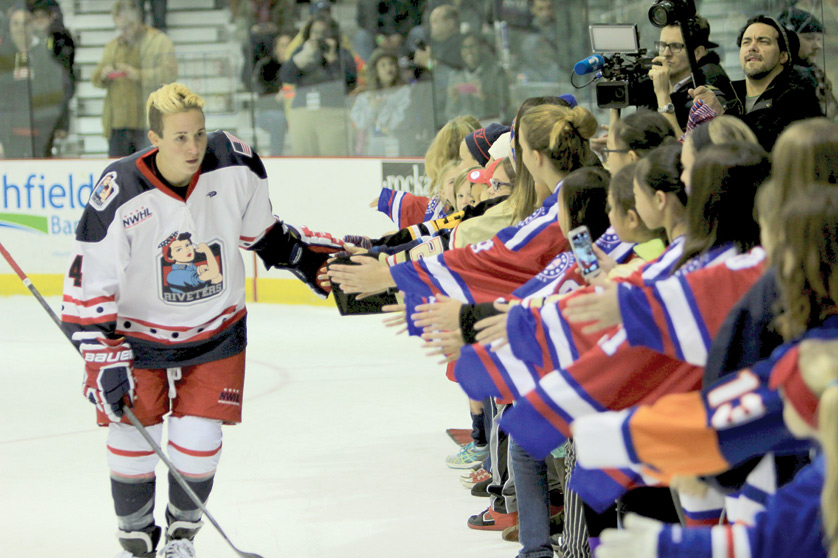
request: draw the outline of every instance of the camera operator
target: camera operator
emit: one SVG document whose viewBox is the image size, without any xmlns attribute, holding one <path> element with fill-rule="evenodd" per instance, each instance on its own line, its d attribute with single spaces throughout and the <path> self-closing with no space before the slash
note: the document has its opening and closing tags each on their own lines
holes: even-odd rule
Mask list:
<svg viewBox="0 0 838 558">
<path fill-rule="evenodd" d="M 353 57 L 340 43 L 340 32 L 337 22 L 324 12 L 314 16 L 305 26 L 302 34 L 304 42 L 279 69 L 282 83 L 296 85 L 296 92 L 288 113 L 289 132 L 294 155 L 317 155 L 340 156 L 348 155 L 346 120 L 344 113 L 346 93 L 356 86 L 357 74 Z"/>
<path fill-rule="evenodd" d="M 654 88 L 657 105 L 648 108 L 657 108 L 670 122 L 680 136 L 687 124 L 690 109 L 694 101 L 689 91 L 693 88 L 690 65 L 681 28 L 677 24 L 661 28 L 659 41 L 654 42 L 657 55 L 653 60 L 654 65 L 649 72 Z M 721 103 L 734 98 L 730 80 L 721 65 L 719 55 L 712 50 L 720 45 L 709 40 L 710 30 L 709 22 L 703 17 L 697 16 L 690 19 L 688 23 L 694 46 L 694 54 L 697 64 L 696 77 L 699 83 L 714 91 Z"/>
<path fill-rule="evenodd" d="M 753 130 L 764 149 L 770 151 L 782 130 L 792 122 L 822 115 L 820 105 L 813 89 L 802 83 L 793 70 L 793 58 L 790 48 L 789 38 L 793 32 L 787 30 L 771 17 L 760 15 L 750 19 L 741 30 L 736 44 L 740 47 L 740 62 L 745 75 L 745 80 L 731 82 L 736 98 L 724 106 L 717 102 L 715 93 L 702 86 L 694 92 L 696 97 L 701 97 L 716 111 L 740 117 Z"/>
</svg>

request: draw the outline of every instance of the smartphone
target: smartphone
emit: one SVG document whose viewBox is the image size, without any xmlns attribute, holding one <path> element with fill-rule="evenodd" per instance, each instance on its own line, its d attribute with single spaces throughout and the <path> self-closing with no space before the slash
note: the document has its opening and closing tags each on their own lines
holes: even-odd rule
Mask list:
<svg viewBox="0 0 838 558">
<path fill-rule="evenodd" d="M 600 267 L 595 253 L 593 249 L 593 242 L 589 231 L 587 227 L 583 225 L 574 229 L 569 232 L 570 242 L 571 248 L 574 254 L 581 273 L 585 278 L 597 276 L 602 271 Z"/>
</svg>

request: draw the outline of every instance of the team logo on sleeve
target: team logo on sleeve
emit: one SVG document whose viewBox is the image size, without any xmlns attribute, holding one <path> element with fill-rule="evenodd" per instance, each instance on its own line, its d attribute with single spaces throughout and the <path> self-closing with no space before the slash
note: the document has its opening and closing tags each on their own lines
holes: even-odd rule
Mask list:
<svg viewBox="0 0 838 558">
<path fill-rule="evenodd" d="M 116 171 L 111 171 L 102 176 L 98 183 L 94 188 L 89 200 L 89 203 L 96 209 L 100 211 L 107 207 L 114 198 L 116 198 L 119 191 L 119 186 L 116 180 L 117 175 Z"/>
<path fill-rule="evenodd" d="M 191 233 L 175 231 L 160 244 L 159 273 L 161 284 L 161 298 L 168 303 L 192 303 L 218 295 L 224 290 L 224 268 L 222 260 L 222 246 L 220 242 L 193 244 Z"/>
<path fill-rule="evenodd" d="M 572 266 L 575 262 L 575 259 L 571 253 L 567 252 L 563 252 L 554 258 L 547 267 L 540 272 L 537 276 L 540 280 L 549 282 L 550 281 L 565 274 Z"/>
</svg>

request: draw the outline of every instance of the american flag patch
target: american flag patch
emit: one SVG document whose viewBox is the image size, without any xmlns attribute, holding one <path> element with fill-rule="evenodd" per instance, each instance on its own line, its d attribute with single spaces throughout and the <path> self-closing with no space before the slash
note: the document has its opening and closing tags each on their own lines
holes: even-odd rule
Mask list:
<svg viewBox="0 0 838 558">
<path fill-rule="evenodd" d="M 231 144 L 234 152 L 250 157 L 252 156 L 252 151 L 249 145 L 245 142 L 230 133 L 225 131 L 224 133 L 227 137 Z"/>
</svg>

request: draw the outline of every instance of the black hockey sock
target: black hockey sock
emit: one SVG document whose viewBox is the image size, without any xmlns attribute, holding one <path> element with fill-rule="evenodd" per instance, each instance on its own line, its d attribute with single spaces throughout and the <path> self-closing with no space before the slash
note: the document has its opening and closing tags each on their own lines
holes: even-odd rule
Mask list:
<svg viewBox="0 0 838 558">
<path fill-rule="evenodd" d="M 114 504 L 120 530 L 127 531 L 137 531 L 146 529 L 154 524 L 153 512 L 156 482 L 156 478 L 138 480 L 134 479 L 117 479 L 112 477 L 111 481 Z"/>
<path fill-rule="evenodd" d="M 202 513 L 198 507 L 177 482 L 171 474 L 169 474 L 169 510 L 176 520 L 196 521 L 200 520 Z M 212 489 L 214 480 L 214 476 L 201 480 L 186 479 L 187 483 L 202 503 L 206 503 Z"/>
</svg>

